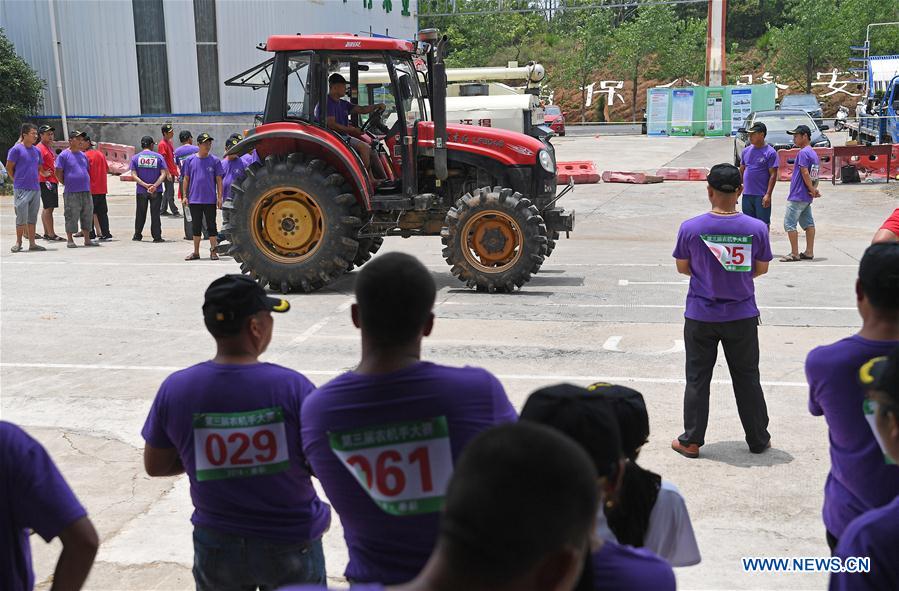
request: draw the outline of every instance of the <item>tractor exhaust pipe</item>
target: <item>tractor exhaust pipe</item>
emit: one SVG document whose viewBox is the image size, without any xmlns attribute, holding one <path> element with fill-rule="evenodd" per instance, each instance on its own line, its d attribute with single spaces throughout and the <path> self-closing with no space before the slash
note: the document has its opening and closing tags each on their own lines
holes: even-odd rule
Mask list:
<svg viewBox="0 0 899 591">
<path fill-rule="evenodd" d="M 446 102 L 447 89 L 446 68 L 444 60 L 448 38 L 442 34 L 437 41 L 433 49 L 433 59 L 431 73 L 431 93 L 432 113 L 434 125 L 434 165 L 436 178 L 441 181 L 447 180 L 448 175 L 446 143 L 447 139 Z"/>
</svg>

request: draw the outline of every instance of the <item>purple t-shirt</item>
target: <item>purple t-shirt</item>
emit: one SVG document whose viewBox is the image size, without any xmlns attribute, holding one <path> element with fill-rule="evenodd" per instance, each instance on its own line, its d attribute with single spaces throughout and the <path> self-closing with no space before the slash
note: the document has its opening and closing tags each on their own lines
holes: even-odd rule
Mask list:
<svg viewBox="0 0 899 591">
<path fill-rule="evenodd" d="M 869 557 L 871 561 L 869 573 L 835 573 L 831 576 L 829 590 L 834 591 L 860 591 L 893 590 L 899 589 L 899 495 L 892 502 L 885 506 L 869 511 L 852 521 L 841 536 L 834 555 L 844 560 L 849 557 Z"/>
<path fill-rule="evenodd" d="M 331 588 L 315 585 L 292 585 L 284 587 L 280 587 L 275 591 L 329 591 Z M 351 584 L 351 591 L 384 591 L 385 587 L 379 584 Z"/>
<path fill-rule="evenodd" d="M 601 549 L 592 555 L 593 579 L 593 588 L 597 591 L 628 591 L 637 590 L 674 591 L 676 587 L 675 575 L 670 564 L 647 549 L 620 544 L 605 540 Z"/>
<path fill-rule="evenodd" d="M 39 190 L 39 169 L 42 159 L 41 151 L 37 146 L 33 146 L 26 148 L 24 144 L 18 143 L 8 150 L 7 161 L 14 162 L 15 166 L 13 182 L 13 188 L 21 190 Z"/>
<path fill-rule="evenodd" d="M 691 275 L 686 302 L 685 318 L 705 322 L 727 322 L 760 316 L 756 305 L 753 278 L 753 261 L 770 261 L 773 257 L 770 246 L 768 229 L 764 222 L 741 213 L 734 215 L 721 215 L 706 213 L 686 221 L 681 225 L 673 255 L 677 259 L 689 259 Z"/>
<path fill-rule="evenodd" d="M 190 144 L 184 144 L 175 149 L 174 156 L 179 169 L 182 169 L 185 161 L 191 156 L 199 151 L 199 149 L 196 145 Z M 182 171 L 180 176 L 183 176 L 183 169 Z"/>
<path fill-rule="evenodd" d="M 224 172 L 223 179 L 223 200 L 230 198 L 230 189 L 233 183 L 243 181 L 245 174 L 246 164 L 238 157 L 233 159 L 222 159 L 222 164 Z"/>
<path fill-rule="evenodd" d="M 801 168 L 808 168 L 812 181 L 817 181 L 819 175 L 820 159 L 816 153 L 810 146 L 803 147 L 796 157 L 795 165 L 792 173 L 788 197 L 788 201 L 811 202 L 813 199 L 806 186 L 801 173 Z"/>
<path fill-rule="evenodd" d="M 517 421 L 517 415 L 499 381 L 486 370 L 471 367 L 457 368 L 421 362 L 399 371 L 374 377 L 347 372 L 321 387 L 307 398 L 303 406 L 302 446 L 314 472 L 340 517 L 349 554 L 346 576 L 356 581 L 392 584 L 407 582 L 416 576 L 427 561 L 437 540 L 439 515 L 452 466 L 467 443 L 480 432 L 498 424 Z"/>
<path fill-rule="evenodd" d="M 256 150 L 252 150 L 254 151 L 245 154 L 239 158 L 243 161 L 246 167 L 248 167 L 252 164 L 260 161 Z"/>
<path fill-rule="evenodd" d="M 829 432 L 831 467 L 824 487 L 823 521 L 828 531 L 839 539 L 847 525 L 862 513 L 886 504 L 899 494 L 899 466 L 886 464 L 883 454 L 864 415 L 863 409 L 864 393 L 858 381 L 858 370 L 865 363 L 875 357 L 886 355 L 898 345 L 899 341 L 873 341 L 854 335 L 831 344 L 813 349 L 807 356 L 805 370 L 810 390 L 808 407 L 812 415 L 825 417 Z"/>
<path fill-rule="evenodd" d="M 345 100 L 335 100 L 329 95 L 327 99 L 327 113 L 328 117 L 334 117 L 336 123 L 345 126 L 349 126 L 349 115 L 355 105 Z"/>
<path fill-rule="evenodd" d="M 29 538 L 31 529 L 49 543 L 66 528 L 87 514 L 43 447 L 20 428 L 12 423 L 0 421 L 0 589 L 11 591 L 30 591 L 34 585 Z"/>
<path fill-rule="evenodd" d="M 751 145 L 745 147 L 741 155 L 741 163 L 745 168 L 743 178 L 743 194 L 750 196 L 763 196 L 767 193 L 770 176 L 769 168 L 778 168 L 778 158 L 777 151 L 771 146 L 766 144 L 761 149 Z"/>
<path fill-rule="evenodd" d="M 216 177 L 224 177 L 224 168 L 220 159 L 212 154 L 207 155 L 204 159 L 196 155 L 185 162 L 186 172 L 182 170 L 182 176 L 189 177 L 188 200 L 190 204 L 216 204 L 217 198 Z"/>
<path fill-rule="evenodd" d="M 303 400 L 315 388 L 306 378 L 294 371 L 274 364 L 224 365 L 208 361 L 170 375 L 161 385 L 142 431 L 142 436 L 151 447 L 176 449 L 190 481 L 191 495 L 195 509 L 191 521 L 198 526 L 229 534 L 279 542 L 299 543 L 320 538 L 330 523 L 330 508 L 318 498 L 312 484 L 300 440 L 300 411 Z"/>
<path fill-rule="evenodd" d="M 63 171 L 64 187 L 64 193 L 90 192 L 90 187 L 89 164 L 86 155 L 82 152 L 73 152 L 69 149 L 65 149 L 58 156 L 56 160 L 56 168 Z"/>
<path fill-rule="evenodd" d="M 159 178 L 162 171 L 167 170 L 167 166 L 164 157 L 158 153 L 150 150 L 144 150 L 132 156 L 131 163 L 131 168 L 143 182 L 151 184 L 156 182 Z M 147 189 L 138 184 L 137 187 L 137 195 L 148 194 Z M 161 195 L 160 191 L 157 189 L 156 195 Z"/>
</svg>

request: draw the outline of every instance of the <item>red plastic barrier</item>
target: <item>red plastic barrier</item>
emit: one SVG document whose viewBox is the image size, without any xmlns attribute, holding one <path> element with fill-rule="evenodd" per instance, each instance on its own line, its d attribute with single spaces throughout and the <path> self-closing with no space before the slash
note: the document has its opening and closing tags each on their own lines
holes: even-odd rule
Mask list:
<svg viewBox="0 0 899 591">
<path fill-rule="evenodd" d="M 647 184 L 654 183 L 660 183 L 664 181 L 663 177 L 648 174 L 640 172 L 610 171 L 602 171 L 602 182 L 611 183 Z"/>
<path fill-rule="evenodd" d="M 560 185 L 567 184 L 570 178 L 574 180 L 574 184 L 587 184 L 598 183 L 600 180 L 600 176 L 596 169 L 595 163 L 591 161 L 572 161 L 568 162 L 557 162 L 557 183 Z"/>
<path fill-rule="evenodd" d="M 853 165 L 859 172 L 862 180 L 872 177 L 885 179 L 888 173 L 899 181 L 899 144 L 892 145 L 858 146 L 848 146 L 838 148 L 840 166 Z M 841 171 L 836 170 L 836 179 L 841 179 Z M 871 153 L 876 151 L 881 153 Z"/>
<path fill-rule="evenodd" d="M 778 169 L 778 181 L 790 181 L 795 165 L 795 160 L 800 150 L 801 149 L 796 148 L 792 149 L 783 149 L 778 151 L 779 166 Z M 813 148 L 820 160 L 819 175 L 819 179 L 831 179 L 834 177 L 833 156 L 833 148 Z"/>
<path fill-rule="evenodd" d="M 118 175 L 125 174 L 130 168 L 130 162 L 135 153 L 135 149 L 133 146 L 101 142 L 97 145 L 97 149 L 103 153 L 107 160 L 110 173 Z"/>
<path fill-rule="evenodd" d="M 700 167 L 698 168 L 661 168 L 656 171 L 656 175 L 661 177 L 667 181 L 705 181 L 710 168 Z"/>
</svg>

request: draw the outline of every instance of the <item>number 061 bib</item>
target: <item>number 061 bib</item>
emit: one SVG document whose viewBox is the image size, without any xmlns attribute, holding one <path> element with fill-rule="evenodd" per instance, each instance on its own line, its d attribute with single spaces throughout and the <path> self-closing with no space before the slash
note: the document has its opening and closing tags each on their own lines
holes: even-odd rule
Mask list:
<svg viewBox="0 0 899 591">
<path fill-rule="evenodd" d="M 752 272 L 752 235 L 727 235 L 701 234 L 701 239 L 720 263 L 724 269 L 730 272 Z"/>
<path fill-rule="evenodd" d="M 380 425 L 344 431 L 328 432 L 329 443 L 332 450 L 365 491 L 382 510 L 393 515 L 408 515 L 437 512 L 442 508 L 445 494 L 453 469 L 453 462 L 446 417 L 442 416 L 424 420 Z"/>
</svg>

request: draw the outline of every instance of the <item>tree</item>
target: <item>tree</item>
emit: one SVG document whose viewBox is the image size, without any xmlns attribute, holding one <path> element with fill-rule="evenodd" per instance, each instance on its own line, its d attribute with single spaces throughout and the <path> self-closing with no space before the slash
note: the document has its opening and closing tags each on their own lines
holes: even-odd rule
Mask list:
<svg viewBox="0 0 899 591">
<path fill-rule="evenodd" d="M 0 28 L 0 98 L 0 155 L 5 160 L 8 149 L 18 140 L 20 125 L 27 116 L 33 114 L 41 104 L 44 82 L 30 66 L 16 54 L 13 45 Z"/>
<path fill-rule="evenodd" d="M 771 30 L 771 48 L 774 54 L 774 69 L 781 79 L 793 82 L 804 88 L 806 93 L 810 93 L 817 73 L 836 63 L 842 64 L 847 61 L 850 43 L 854 34 L 842 17 L 836 0 L 794 0 L 789 8 L 787 13 L 789 24 Z"/>
<path fill-rule="evenodd" d="M 577 25 L 571 34 L 573 45 L 570 50 L 563 53 L 560 57 L 563 80 L 576 84 L 581 94 L 581 105 L 586 105 L 587 99 L 587 88 L 590 78 L 597 67 L 607 59 L 611 43 L 611 16 L 608 11 L 600 10 L 590 14 Z M 582 109 L 581 116 L 582 123 L 585 119 L 586 111 Z"/>
</svg>

